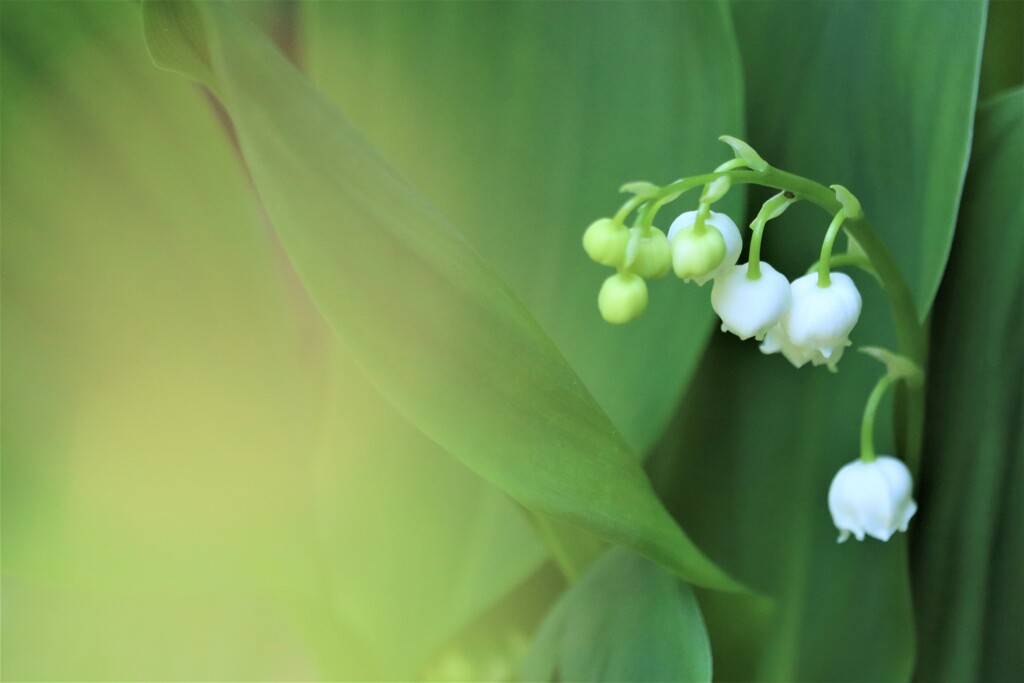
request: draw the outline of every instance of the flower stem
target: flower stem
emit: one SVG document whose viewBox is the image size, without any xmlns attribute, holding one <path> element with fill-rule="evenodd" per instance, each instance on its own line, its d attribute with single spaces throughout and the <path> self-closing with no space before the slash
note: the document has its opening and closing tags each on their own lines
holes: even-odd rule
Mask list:
<svg viewBox="0 0 1024 683">
<path fill-rule="evenodd" d="M 846 216 L 845 210 L 841 209 L 835 216 L 830 225 L 823 240 L 820 258 L 818 268 L 818 287 L 827 287 L 831 285 L 830 273 L 831 255 L 835 240 Z"/>
<path fill-rule="evenodd" d="M 650 198 L 640 195 L 635 195 L 625 202 L 613 218 L 615 225 L 622 227 L 625 220 L 632 211 L 645 202 Z"/>
<path fill-rule="evenodd" d="M 830 256 L 829 261 L 830 269 L 845 266 L 856 266 L 860 268 L 877 279 L 877 275 L 874 270 L 870 261 L 863 254 L 848 252 L 840 254 L 834 254 Z M 806 274 L 809 274 L 819 270 L 820 266 L 820 261 L 816 261 L 807 269 Z"/>
<path fill-rule="evenodd" d="M 865 406 L 861 430 L 860 451 L 860 460 L 868 463 L 874 461 L 876 455 L 873 442 L 874 424 L 877 411 L 881 401 L 887 389 L 895 380 L 887 373 L 878 382 L 872 391 Z"/>
<path fill-rule="evenodd" d="M 706 202 L 700 202 L 699 204 L 694 226 L 693 228 L 694 234 L 701 235 L 707 230 L 706 225 L 706 221 L 710 214 L 710 203 Z"/>
<path fill-rule="evenodd" d="M 765 202 L 758 214 L 751 224 L 752 232 L 748 262 L 747 280 L 760 280 L 760 249 L 764 230 L 768 221 L 780 215 L 795 199 L 787 196 L 785 192 L 781 192 Z"/>
<path fill-rule="evenodd" d="M 926 367 L 927 341 L 916 310 L 910 290 L 892 257 L 865 217 L 861 216 L 846 221 L 844 226 L 861 247 L 876 273 L 890 304 L 900 353 L 913 361 L 920 367 Z M 843 207 L 831 189 L 806 178 L 769 166 L 765 171 L 737 170 L 683 178 L 663 187 L 656 197 L 665 197 L 684 192 L 712 181 L 724 175 L 728 176 L 732 184 L 756 184 L 792 193 L 797 198 L 812 202 L 834 217 Z M 916 470 L 921 448 L 924 411 L 924 396 L 923 383 L 903 384 L 897 388 L 896 403 L 896 435 L 900 454 L 912 471 Z"/>
</svg>

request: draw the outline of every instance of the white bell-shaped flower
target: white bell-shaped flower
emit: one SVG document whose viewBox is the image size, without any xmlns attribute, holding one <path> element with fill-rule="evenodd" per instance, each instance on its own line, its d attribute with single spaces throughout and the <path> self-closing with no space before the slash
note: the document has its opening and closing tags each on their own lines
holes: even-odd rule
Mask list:
<svg viewBox="0 0 1024 683">
<path fill-rule="evenodd" d="M 827 358 L 820 350 L 815 348 L 807 349 L 794 344 L 780 323 L 767 332 L 759 348 L 763 354 L 781 353 L 794 367 L 800 368 L 810 361 L 814 366 L 827 365 L 830 372 L 836 372 L 836 365 L 843 355 L 846 346 L 837 347 Z"/>
<path fill-rule="evenodd" d="M 693 235 L 693 228 L 696 222 L 697 211 L 688 211 L 677 217 L 671 225 L 667 237 L 673 245 L 673 262 L 677 275 L 687 282 L 692 281 L 700 285 L 729 271 L 737 262 L 742 249 L 742 239 L 739 229 L 728 215 L 711 211 L 704 225 L 713 228 L 721 235 L 725 245 L 725 254 L 719 262 L 707 267 L 707 252 L 712 251 L 702 240 Z M 687 239 L 682 240 L 678 248 L 674 239 L 679 234 L 686 234 Z"/>
<path fill-rule="evenodd" d="M 858 540 L 864 540 L 865 534 L 886 542 L 897 531 L 906 531 L 910 520 L 918 508 L 912 497 L 912 476 L 902 461 L 890 456 L 879 456 L 869 463 L 859 459 L 842 467 L 832 481 L 828 495 L 828 505 L 834 524 L 840 532 L 838 542 L 845 542 L 851 534 Z"/>
<path fill-rule="evenodd" d="M 767 354 L 779 350 L 798 368 L 809 360 L 815 365 L 826 364 L 833 371 L 845 348 L 850 345 L 849 335 L 859 319 L 862 307 L 862 299 L 852 279 L 844 273 L 831 273 L 829 286 L 819 287 L 817 273 L 811 273 L 794 280 L 791 286 L 791 305 L 781 321 L 781 332 L 764 350 Z"/>
<path fill-rule="evenodd" d="M 712 306 L 721 319 L 723 331 L 730 332 L 744 340 L 753 337 L 760 339 L 776 325 L 789 308 L 791 298 L 789 280 L 766 262 L 760 261 L 760 278 L 751 280 L 747 278 L 749 264 L 743 264 L 735 267 L 715 280 L 711 295 Z"/>
</svg>

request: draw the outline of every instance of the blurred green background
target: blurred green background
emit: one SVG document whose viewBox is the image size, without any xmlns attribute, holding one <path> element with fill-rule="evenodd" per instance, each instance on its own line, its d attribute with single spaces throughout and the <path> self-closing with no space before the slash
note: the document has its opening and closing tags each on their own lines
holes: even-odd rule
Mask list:
<svg viewBox="0 0 1024 683">
<path fill-rule="evenodd" d="M 152 65 L 138 3 L 5 1 L 0 5 L 2 190 L 2 679 L 7 680 L 516 680 L 524 670 L 575 679 L 724 680 L 1013 680 L 1021 678 L 1022 549 L 1022 334 L 1024 227 L 1024 4 L 1017 2 L 358 3 L 241 2 L 230 6 L 270 38 L 316 87 L 467 239 L 526 306 L 636 454 L 674 518 L 720 566 L 776 604 L 688 588 L 654 565 L 608 555 L 568 591 L 532 516 L 411 423 L 365 376 L 365 358 L 335 337 L 283 248 L 223 108 L 201 86 Z M 773 165 L 854 190 L 903 270 L 932 338 L 926 441 L 917 494 L 921 509 L 906 538 L 837 547 L 824 500 L 830 476 L 855 454 L 860 411 L 879 370 L 853 353 L 837 375 L 793 368 L 715 331 L 707 290 L 656 281 L 646 316 L 624 329 L 605 325 L 595 309 L 602 270 L 585 259 L 578 241 L 586 224 L 616 209 L 620 183 L 641 178 L 660 183 L 709 170 L 730 156 L 716 138 L 725 133 L 747 138 Z M 766 236 L 765 257 L 793 278 L 814 260 L 827 219 L 798 205 Z M 854 344 L 893 344 L 885 302 L 871 278 L 856 275 L 866 306 Z M 722 205 L 742 225 L 768 194 L 735 189 Z M 664 606 L 633 621 L 615 602 Z M 892 449 L 891 426 L 883 421 L 878 445 Z M 420 341 L 395 328 L 396 347 Z M 593 539 L 571 535 L 589 558 Z"/>
</svg>

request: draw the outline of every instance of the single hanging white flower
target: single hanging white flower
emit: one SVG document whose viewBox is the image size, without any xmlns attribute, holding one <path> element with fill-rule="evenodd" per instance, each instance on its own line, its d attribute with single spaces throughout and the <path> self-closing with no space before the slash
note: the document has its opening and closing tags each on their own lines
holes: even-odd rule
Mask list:
<svg viewBox="0 0 1024 683">
<path fill-rule="evenodd" d="M 671 225 L 667 237 L 672 246 L 673 265 L 676 275 L 686 282 L 692 281 L 700 285 L 729 271 L 737 262 L 742 249 L 742 239 L 739 229 L 728 215 L 711 211 L 704 225 L 718 232 L 722 239 L 721 243 L 712 235 L 695 233 L 693 229 L 696 222 L 697 211 L 688 211 L 677 217 Z M 724 254 L 720 249 L 724 241 Z"/>
<path fill-rule="evenodd" d="M 918 507 L 912 497 L 912 477 L 904 463 L 894 457 L 882 455 L 869 462 L 859 459 L 842 467 L 832 481 L 828 495 L 828 505 L 834 524 L 840 532 L 838 542 L 845 542 L 851 534 L 858 540 L 864 540 L 865 534 L 886 542 L 897 531 L 905 532 Z"/>
<path fill-rule="evenodd" d="M 760 339 L 779 322 L 790 306 L 790 287 L 787 278 L 765 262 L 760 261 L 760 278 L 750 280 L 747 276 L 749 264 L 737 266 L 715 280 L 711 296 L 712 306 L 721 319 L 723 331 L 730 332 L 744 340 L 753 337 Z"/>
<path fill-rule="evenodd" d="M 761 348 L 764 353 L 781 352 L 796 367 L 800 367 L 809 361 L 816 365 L 827 364 L 830 370 L 834 370 L 846 347 L 850 345 L 849 335 L 858 321 L 862 308 L 862 299 L 852 279 L 844 273 L 831 273 L 829 286 L 819 287 L 819 274 L 811 273 L 794 280 L 791 286 L 791 305 L 781 320 L 779 328 L 770 332 Z"/>
</svg>

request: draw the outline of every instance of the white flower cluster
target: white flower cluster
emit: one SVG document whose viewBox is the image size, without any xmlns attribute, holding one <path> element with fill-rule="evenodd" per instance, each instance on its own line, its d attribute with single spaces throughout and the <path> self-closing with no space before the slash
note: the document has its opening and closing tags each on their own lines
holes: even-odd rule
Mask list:
<svg viewBox="0 0 1024 683">
<path fill-rule="evenodd" d="M 761 351 L 767 354 L 779 352 L 797 368 L 809 362 L 834 370 L 846 347 L 850 345 L 849 335 L 859 319 L 862 303 L 861 297 L 851 278 L 843 273 L 831 273 L 828 284 L 821 286 L 816 273 L 806 275 L 791 282 L 766 262 L 760 262 L 756 276 L 751 274 L 750 264 L 736 265 L 742 244 L 739 231 L 728 215 L 712 213 L 706 223 L 720 235 L 726 249 L 715 266 L 709 266 L 707 239 L 695 237 L 693 228 L 696 212 L 683 213 L 673 224 L 668 235 L 673 251 L 673 262 L 677 275 L 701 284 L 710 279 L 714 281 L 711 298 L 713 308 L 720 317 L 722 330 L 744 339 L 754 338 L 761 341 Z"/>
<path fill-rule="evenodd" d="M 668 274 L 671 264 L 671 249 L 665 234 L 654 227 L 628 229 L 611 218 L 602 218 L 591 224 L 583 235 L 583 247 L 592 260 L 606 266 L 614 267 L 619 271 L 606 279 L 601 288 L 598 299 L 600 312 L 606 321 L 615 324 L 624 324 L 638 317 L 646 308 L 648 301 L 648 292 L 645 279 L 663 277 Z"/>
<path fill-rule="evenodd" d="M 792 281 L 758 257 L 765 223 L 781 215 L 795 199 L 793 192 L 782 192 L 766 202 L 751 226 L 754 231 L 748 263 L 737 264 L 744 244 L 738 227 L 727 215 L 709 210 L 728 190 L 730 179 L 721 175 L 706 185 L 697 211 L 684 212 L 673 221 L 667 235 L 650 224 L 660 203 L 676 196 L 666 192 L 640 193 L 659 189 L 646 182 L 626 184 L 623 188 L 638 194 L 622 211 L 648 200 L 650 211 L 643 214 L 640 226 L 626 229 L 620 217 L 599 219 L 588 228 L 582 242 L 591 259 L 618 270 L 603 283 L 598 298 L 600 312 L 607 322 L 622 324 L 639 317 L 649 303 L 645 279 L 663 277 L 671 270 L 681 279 L 701 286 L 712 280 L 711 305 L 721 320 L 721 329 L 745 340 L 755 338 L 764 354 L 780 353 L 796 368 L 825 365 L 833 373 L 850 342 L 850 335 L 861 315 L 862 298 L 853 280 L 847 274 L 830 272 L 828 267 L 832 244 L 845 220 L 862 216 L 859 203 L 844 187 L 832 186 L 843 208 L 834 217 L 824 240 L 819 269 Z M 828 504 L 841 543 L 851 535 L 862 541 L 867 535 L 887 542 L 896 531 L 905 531 L 917 508 L 912 496 L 913 481 L 908 467 L 892 456 L 876 456 L 870 438 L 878 402 L 891 382 L 914 375 L 913 363 L 877 348 L 889 370 L 867 402 L 863 426 L 861 458 L 839 469 L 828 492 Z M 764 171 L 768 165 L 742 141 L 723 137 L 751 169 Z M 731 168 L 735 162 L 727 162 L 715 171 Z"/>
<path fill-rule="evenodd" d="M 725 214 L 709 211 L 703 225 L 698 228 L 698 211 L 690 211 L 677 216 L 666 235 L 656 228 L 626 228 L 605 217 L 592 224 L 583 236 L 584 248 L 594 261 L 617 268 L 619 272 L 605 280 L 598 298 L 600 312 L 608 322 L 620 324 L 633 320 L 645 310 L 649 299 L 645 279 L 663 277 L 671 268 L 680 279 L 700 285 L 713 280 L 711 302 L 722 323 L 722 329 L 744 339 L 760 340 L 762 353 L 780 353 L 797 368 L 809 363 L 826 366 L 833 371 L 850 342 L 849 335 L 858 321 L 863 301 L 852 279 L 842 273 L 833 273 L 823 287 L 814 272 L 792 282 L 763 260 L 753 274 L 750 264 L 737 265 L 742 247 L 742 237 L 735 223 Z"/>
</svg>

